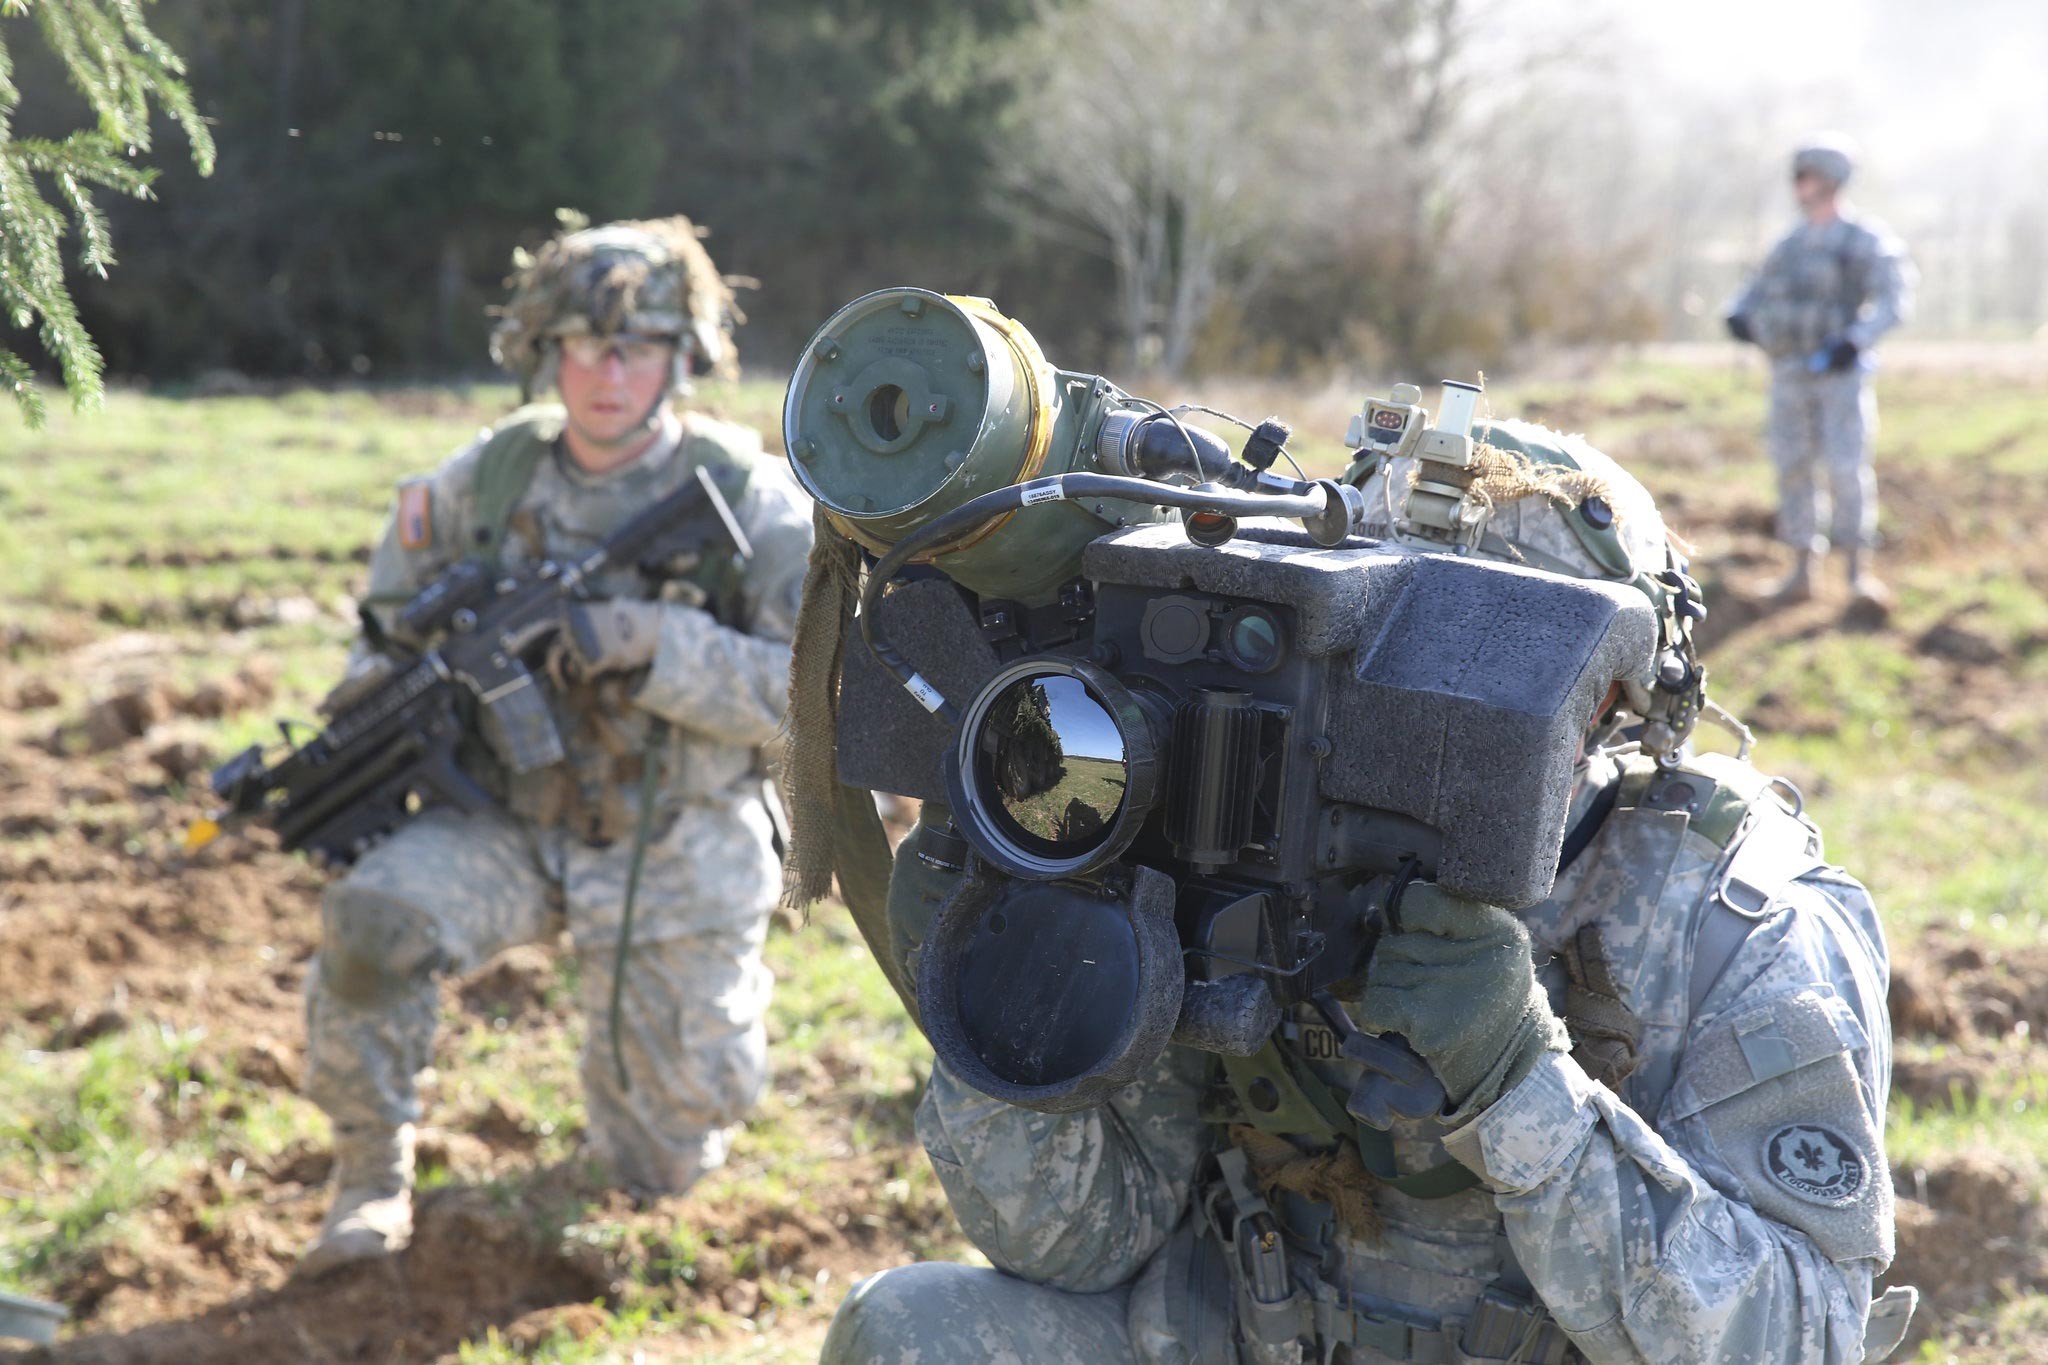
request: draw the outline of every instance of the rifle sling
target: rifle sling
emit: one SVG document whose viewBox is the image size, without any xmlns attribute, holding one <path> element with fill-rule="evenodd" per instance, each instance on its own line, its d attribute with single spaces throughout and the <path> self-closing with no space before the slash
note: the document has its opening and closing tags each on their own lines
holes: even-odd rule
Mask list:
<svg viewBox="0 0 2048 1365">
<path fill-rule="evenodd" d="M 637 823 L 615 950 L 608 1014 L 613 1060 L 622 1092 L 631 1091 L 621 1040 L 623 984 L 628 962 L 639 884 L 652 831 L 653 814 L 660 783 L 661 748 L 669 727 L 658 719 L 651 725 L 640 777 Z"/>
</svg>

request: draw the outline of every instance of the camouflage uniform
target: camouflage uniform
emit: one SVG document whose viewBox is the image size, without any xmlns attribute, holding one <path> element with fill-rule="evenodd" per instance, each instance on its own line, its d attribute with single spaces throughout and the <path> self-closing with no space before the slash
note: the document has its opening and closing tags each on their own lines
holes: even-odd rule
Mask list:
<svg viewBox="0 0 2048 1365">
<path fill-rule="evenodd" d="M 755 466 L 736 512 L 756 551 L 740 587 L 739 621 L 723 626 L 700 608 L 675 601 L 666 610 L 654 664 L 626 707 L 598 732 L 572 701 L 558 719 L 570 752 L 564 772 L 531 773 L 503 790 L 513 815 L 428 811 L 376 847 L 324 897 L 324 953 L 310 980 L 308 1093 L 342 1126 L 392 1126 L 418 1119 L 413 1077 L 428 1059 L 436 1010 L 435 972 L 469 970 L 511 945 L 549 939 L 566 926 L 581 961 L 581 998 L 591 1018 L 583 1068 L 593 1139 L 628 1185 L 678 1190 L 723 1159 L 725 1130 L 753 1104 L 765 1080 L 763 1017 L 770 983 L 759 952 L 780 879 L 758 776 L 758 753 L 781 725 L 795 608 L 811 534 L 806 500 L 778 462 L 760 456 L 758 439 L 747 430 L 688 412 L 656 449 L 619 471 L 593 477 L 558 453 L 543 459 L 509 523 L 507 559 L 582 554 L 631 515 L 679 488 L 704 461 L 751 457 Z M 371 596 L 407 597 L 472 543 L 471 492 L 480 439 L 430 478 L 433 544 L 408 550 L 394 524 L 373 558 Z M 626 993 L 625 1034 L 630 1090 L 618 1087 L 604 1015 L 637 803 L 636 765 L 651 758 L 665 775 L 639 890 Z M 610 814 L 599 839 L 550 817 L 549 807 Z M 597 596 L 644 595 L 635 569 L 592 585 Z M 643 759 L 656 720 L 670 722 L 660 749 Z M 548 790 L 566 778 L 582 789 L 564 796 Z"/>
<path fill-rule="evenodd" d="M 1909 316 L 1914 272 L 1899 242 L 1878 223 L 1840 216 L 1827 224 L 1801 223 L 1775 245 L 1759 273 L 1730 309 L 1771 358 L 1772 374 L 1767 439 L 1780 484 L 1779 538 L 1797 549 L 1821 552 L 1833 544 L 1849 548 L 1870 547 L 1876 538 L 1877 496 L 1870 449 L 1877 422 L 1869 356 L 1879 337 Z M 1844 368 L 1815 368 L 1814 360 L 1839 339 L 1855 346 L 1858 357 Z M 1823 528 L 1823 509 L 1832 503 L 1832 518 Z"/>
<path fill-rule="evenodd" d="M 992 1101 L 937 1067 L 916 1118 L 920 1137 L 964 1229 L 995 1269 L 926 1263 L 884 1273 L 857 1284 L 833 1323 L 821 1358 L 835 1365 L 977 1359 L 1086 1365 L 1325 1361 L 1860 1361 L 1875 1279 L 1893 1256 L 1892 1195 L 1880 1137 L 1890 1069 L 1886 950 L 1871 899 L 1858 883 L 1821 860 L 1818 833 L 1768 793 L 1756 770 L 1728 759 L 1692 759 L 1674 769 L 1596 755 L 1577 784 L 1569 828 L 1591 832 L 1544 903 L 1524 913 L 1553 1009 L 1574 1026 L 1575 1051 L 1547 1054 L 1520 1084 L 1460 1126 L 1396 1119 L 1389 1180 L 1355 1173 L 1317 1197 L 1259 1178 L 1241 1127 L 1259 1106 L 1311 1153 L 1367 1144 L 1323 1095 L 1346 1095 L 1358 1075 L 1313 1007 L 1291 1009 L 1273 1038 L 1279 1098 L 1220 1083 L 1215 1057 L 1170 1046 L 1150 1075 L 1091 1111 L 1052 1116 Z M 899 956 L 912 954 L 949 877 L 919 858 L 923 826 L 899 851 L 890 904 Z M 1534 503 L 1494 526 L 1530 558 L 1568 572 L 1584 558 L 1559 516 Z M 1615 500 L 1636 523 L 1626 543 L 1663 535 L 1646 495 L 1626 482 Z M 1902 1298 L 1887 1299 L 1867 1337 L 1879 1347 L 1903 1329 Z M 1576 443 L 1579 466 L 1615 478 L 1611 465 Z M 1585 1027 L 1617 1018 L 1589 993 L 1625 1008 L 1626 1028 Z M 1369 1213 L 1338 1207 L 1363 1187 Z"/>
<path fill-rule="evenodd" d="M 658 602 L 655 647 L 645 668 L 585 678 L 565 671 L 548 697 L 567 752 L 564 762 L 511 777 L 473 740 L 465 760 L 503 807 L 468 817 L 450 808 L 429 808 L 372 849 L 323 898 L 323 948 L 308 981 L 308 1094 L 334 1119 L 342 1192 L 308 1263 L 320 1268 L 393 1248 L 405 1235 L 416 1073 L 429 1061 L 438 1007 L 437 974 L 470 970 L 507 947 L 569 934 L 588 1031 L 582 1065 L 591 1144 L 627 1187 L 678 1191 L 723 1161 L 730 1129 L 756 1101 L 766 1080 L 764 1016 L 771 983 L 760 953 L 780 878 L 761 781 L 762 750 L 775 740 L 785 711 L 789 649 L 812 533 L 808 501 L 752 431 L 693 412 L 676 413 L 662 401 L 647 415 L 653 441 L 640 456 L 603 474 L 584 471 L 561 443 L 565 410 L 549 403 L 521 409 L 428 476 L 401 486 L 397 511 L 371 562 L 370 603 L 402 603 L 456 560 L 486 552 L 506 563 L 579 558 L 644 509 L 693 482 L 699 468 L 746 482 L 732 509 L 753 550 L 744 564 L 710 551 L 653 579 L 629 564 L 587 582 L 591 598 Z M 669 386 L 731 365 L 729 296 L 685 219 L 574 231 L 520 262 L 522 272 L 493 353 L 528 384 L 549 382 L 557 353 L 550 339 L 585 331 L 678 338 Z M 609 1012 L 625 894 L 646 789 L 653 799 L 622 990 L 618 1038 L 628 1083 L 617 1077 Z M 352 657 L 351 676 L 375 666 L 379 654 L 366 639 Z M 532 474 L 504 505 L 506 461 Z"/>
</svg>

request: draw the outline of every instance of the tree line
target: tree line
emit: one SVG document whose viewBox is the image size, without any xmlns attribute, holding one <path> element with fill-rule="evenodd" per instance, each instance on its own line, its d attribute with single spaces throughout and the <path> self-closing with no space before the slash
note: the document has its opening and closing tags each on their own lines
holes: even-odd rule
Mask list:
<svg viewBox="0 0 2048 1365">
<path fill-rule="evenodd" d="M 1755 181 L 1702 175 L 1699 157 L 1754 150 L 1692 132 L 1689 162 L 1659 156 L 1587 34 L 1507 41 L 1470 0 L 443 0 L 396 6 L 297 0 L 158 0 L 149 22 L 188 65 L 187 83 L 218 151 L 212 175 L 165 157 L 153 202 L 106 205 L 121 269 L 74 279 L 78 311 L 116 373 L 169 381 L 223 369 L 256 376 L 421 377 L 481 372 L 486 328 L 514 247 L 540 241 L 563 205 L 602 219 L 684 211 L 706 228 L 720 268 L 752 279 L 742 359 L 779 369 L 828 311 L 864 289 L 905 282 L 988 296 L 1029 323 L 1061 363 L 1126 372 L 1496 364 L 1531 346 L 1626 341 L 1704 327 L 1732 270 L 1727 236 L 1755 237 Z M 50 53 L 16 50 L 17 134 L 56 134 L 91 118 Z"/>
</svg>

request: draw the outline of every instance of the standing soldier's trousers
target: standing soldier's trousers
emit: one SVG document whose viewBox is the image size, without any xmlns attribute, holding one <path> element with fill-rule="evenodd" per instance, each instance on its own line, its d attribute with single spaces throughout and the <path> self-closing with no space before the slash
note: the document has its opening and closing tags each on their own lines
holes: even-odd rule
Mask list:
<svg viewBox="0 0 2048 1365">
<path fill-rule="evenodd" d="M 771 982 L 759 955 L 780 878 L 759 805 L 688 804 L 646 848 L 623 992 L 620 1040 L 630 1086 L 619 1085 L 609 1018 L 617 929 L 633 847 L 630 838 L 601 848 L 496 811 L 468 817 L 444 808 L 427 811 L 377 846 L 323 897 L 323 948 L 309 976 L 307 1093 L 342 1130 L 375 1132 L 420 1119 L 415 1076 L 429 1062 L 439 1003 L 436 975 L 470 970 L 510 946 L 551 939 L 566 925 L 578 958 L 578 1001 L 588 1025 L 580 1066 L 591 1142 L 623 1185 L 647 1191 L 680 1190 L 724 1160 L 729 1128 L 757 1101 L 766 1081 L 764 1014 Z"/>
<path fill-rule="evenodd" d="M 1870 445 L 1876 429 L 1875 397 L 1867 373 L 1858 367 L 1812 375 L 1801 356 L 1774 360 L 1767 436 L 1778 479 L 1779 497 L 1778 536 L 1800 550 L 1825 551 L 1831 543 L 1848 549 L 1874 545 L 1877 519 L 1877 492 Z M 1832 503 L 1832 514 L 1823 533 L 1824 510 Z"/>
</svg>

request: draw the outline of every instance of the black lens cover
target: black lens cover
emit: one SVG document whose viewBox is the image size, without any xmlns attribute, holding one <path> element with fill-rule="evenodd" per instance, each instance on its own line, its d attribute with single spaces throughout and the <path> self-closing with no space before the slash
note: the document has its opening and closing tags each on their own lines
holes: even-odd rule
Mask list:
<svg viewBox="0 0 2048 1365">
<path fill-rule="evenodd" d="M 1114 877 L 1092 884 L 1012 880 L 981 864 L 938 909 L 918 954 L 919 1019 L 941 1062 L 965 1083 L 993 1098 L 1047 1112 L 1073 1112 L 1097 1105 L 1150 1070 L 1172 1035 L 1184 997 L 1185 975 L 1173 914 L 1177 887 L 1170 876 L 1146 867 L 1119 869 Z"/>
<path fill-rule="evenodd" d="M 961 1021 L 965 1039 L 992 1072 L 1019 1085 L 1040 1086 L 1072 1080 L 1092 1069 L 1127 1030 L 1137 1004 L 1138 946 L 1126 907 L 1096 891 L 1058 883 L 1021 883 L 979 916 L 962 943 L 958 973 Z"/>
</svg>

